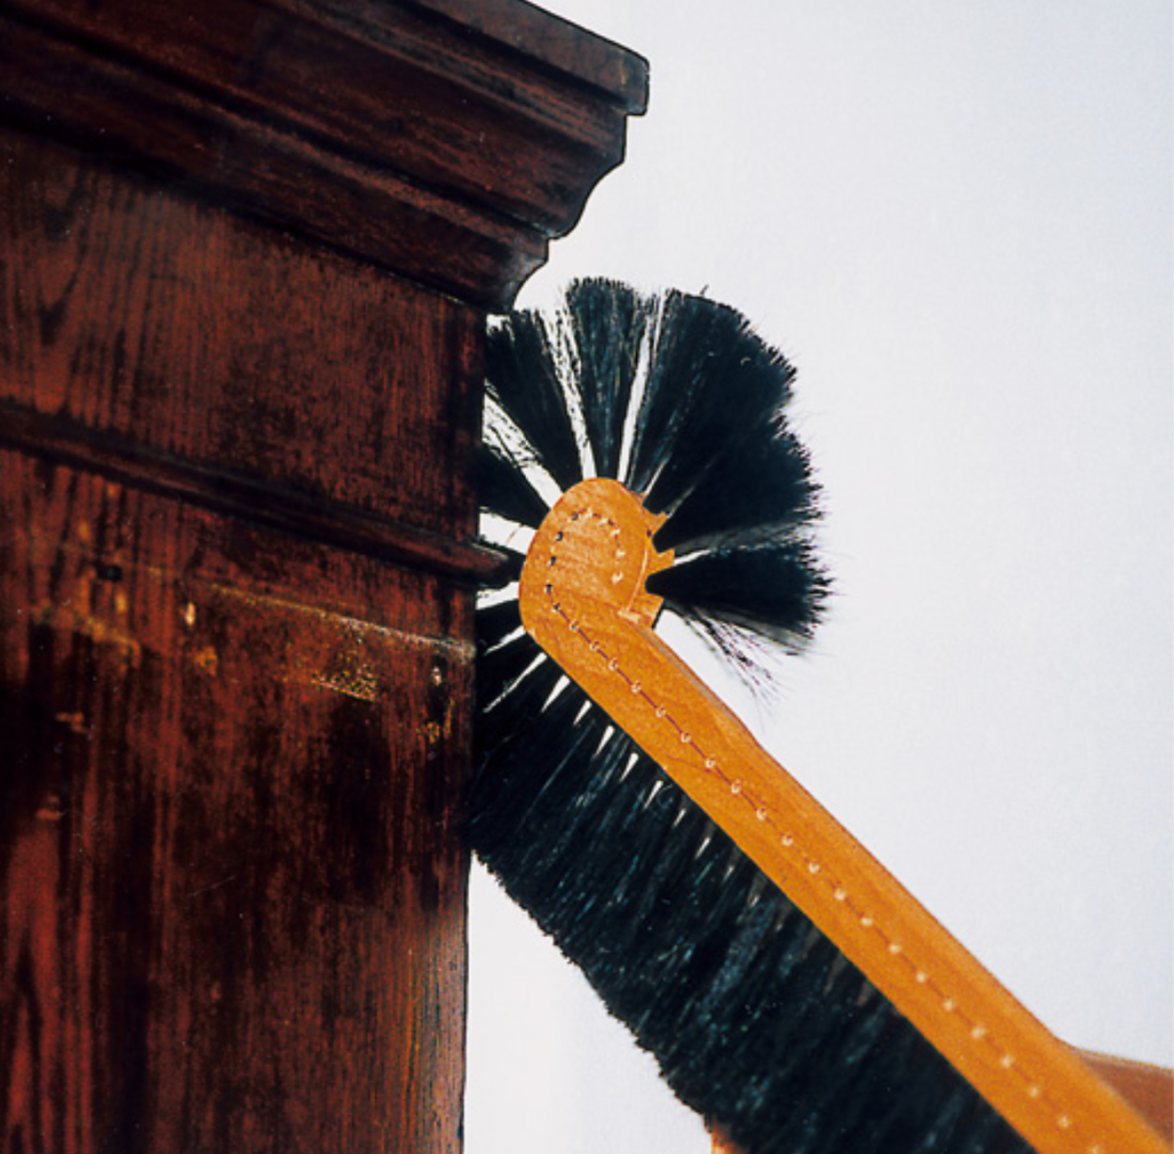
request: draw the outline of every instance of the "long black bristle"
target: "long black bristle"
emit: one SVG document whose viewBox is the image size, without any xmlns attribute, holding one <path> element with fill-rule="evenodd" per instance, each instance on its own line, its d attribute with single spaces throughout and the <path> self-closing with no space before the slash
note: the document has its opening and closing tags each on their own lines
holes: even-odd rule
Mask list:
<svg viewBox="0 0 1174 1154">
<path fill-rule="evenodd" d="M 666 297 L 655 332 L 648 378 L 636 424 L 629 486 L 645 495 L 650 508 L 671 513 L 703 480 L 716 461 L 774 438 L 776 422 L 789 398 L 793 370 L 778 351 L 772 350 L 754 335 L 745 319 L 733 310 L 702 298 L 672 292 Z"/>
<path fill-rule="evenodd" d="M 516 602 L 506 599 L 478 610 L 478 720 L 470 828 L 472 846 L 504 885 L 583 971 L 608 1007 L 655 1057 L 667 1082 L 686 1104 L 718 1122 L 746 1154 L 1026 1154 L 1027 1146 L 881 994 L 665 775 L 521 631 Z M 754 665 L 759 637 L 795 650 L 810 637 L 828 593 L 828 578 L 816 561 L 811 533 L 819 511 L 810 463 L 785 420 L 794 371 L 734 310 L 675 292 L 657 301 L 605 280 L 575 284 L 557 317 L 516 316 L 490 334 L 489 393 L 526 452 L 494 454 L 484 511 L 532 526 L 543 503 L 527 470 L 540 468 L 564 489 L 582 479 L 584 460 L 643 494 L 650 509 L 669 514 L 656 544 L 677 549 L 680 561 L 648 582 L 670 611 L 698 629 L 736 663 Z M 506 465 L 523 474 L 518 485 L 499 473 Z M 584 433 L 578 437 L 571 414 L 577 404 Z"/>
<path fill-rule="evenodd" d="M 690 622 L 702 626 L 714 621 L 724 622 L 763 635 L 792 648 L 799 648 L 811 636 L 828 589 L 827 578 L 812 564 L 810 547 L 806 542 L 782 540 L 737 548 L 720 547 L 694 556 L 654 575 L 646 582 L 649 591 L 666 599 L 666 606 Z"/>
<path fill-rule="evenodd" d="M 577 282 L 567 292 L 567 318 L 576 360 L 575 378 L 588 440 L 592 450 L 595 475 L 614 479 L 618 477 L 624 427 L 637 371 L 648 317 L 648 310 L 637 294 L 626 286 L 616 285 L 607 293 L 597 292 L 594 282 Z"/>
<path fill-rule="evenodd" d="M 662 549 L 674 548 L 679 554 L 689 553 L 721 541 L 738 540 L 748 536 L 773 540 L 803 532 L 817 517 L 816 495 L 807 454 L 792 433 L 782 433 L 774 437 L 758 437 L 745 444 L 730 443 L 698 474 L 686 496 L 673 508 L 673 515 L 657 534 L 656 545 Z"/>
<path fill-rule="evenodd" d="M 540 315 L 523 311 L 514 315 L 510 323 L 495 330 L 486 344 L 486 390 L 489 397 L 501 406 L 533 451 L 536 460 L 564 490 L 582 479 L 577 443 L 567 404 L 568 396 L 558 377 L 558 357 L 548 328 Z"/>
<path fill-rule="evenodd" d="M 496 446 L 485 444 L 477 460 L 477 481 L 481 498 L 485 508 L 494 510 L 496 515 L 507 520 L 537 528 L 549 511 L 549 507 L 527 478 L 518 461 Z"/>
</svg>

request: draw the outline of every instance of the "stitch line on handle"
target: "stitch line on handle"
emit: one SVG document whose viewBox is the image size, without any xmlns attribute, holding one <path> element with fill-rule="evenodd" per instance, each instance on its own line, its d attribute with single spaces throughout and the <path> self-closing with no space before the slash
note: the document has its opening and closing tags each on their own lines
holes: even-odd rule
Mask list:
<svg viewBox="0 0 1174 1154">
<path fill-rule="evenodd" d="M 1031 1098 L 1050 1104 L 1058 1111 L 1055 1115 L 1057 1125 L 1067 1129 L 1071 1122 L 1021 1067 L 1014 1055 L 1000 1048 L 995 1039 L 979 1021 L 958 1008 L 956 1000 L 919 966 L 914 959 L 848 896 L 840 898 L 835 895 L 845 892 L 832 874 L 828 873 L 821 863 L 810 857 L 791 835 L 785 848 L 793 850 L 811 875 L 819 874 L 824 884 L 860 922 L 884 943 L 890 954 L 917 975 L 927 975 L 919 984 L 936 998 L 942 1011 L 951 1015 L 974 1041 L 980 1042 L 998 1057 L 1000 1068 L 1024 1083 L 1023 1090 Z M 725 782 L 740 799 L 758 813 L 766 809 L 766 823 L 780 834 L 784 832 L 765 805 L 727 774 L 712 757 L 707 756 L 675 718 L 640 687 L 639 694 L 659 719 L 674 728 L 681 744 L 689 745 L 701 759 L 704 772 Z M 634 683 L 617 661 L 583 630 L 580 623 L 569 618 L 556 600 L 552 582 L 546 586 L 553 611 L 593 654 L 603 660 L 608 671 L 625 682 L 631 690 Z M 587 518 L 591 523 L 618 529 L 613 521 L 584 506 L 572 520 Z M 556 568 L 557 554 L 552 547 L 549 567 Z M 617 548 L 617 561 L 622 559 L 622 552 Z M 1091 1154 L 1097 1148 L 1091 1145 L 1088 1149 Z"/>
<path fill-rule="evenodd" d="M 880 991 L 893 1001 L 891 989 L 899 994 L 898 1007 L 920 1005 L 916 1015 L 933 1028 L 928 1036 L 939 1048 L 943 1046 L 960 1062 L 968 1049 L 975 1054 L 975 1076 L 980 1076 L 987 1093 L 1018 1117 L 1028 1139 L 1050 1151 L 1074 1151 L 1072 1140 L 1083 1134 L 1085 1154 L 1106 1154 L 1106 1145 L 1099 1141 L 1087 1142 L 1092 1130 L 1107 1128 L 1121 1140 L 1122 1150 L 1144 1149 L 1167 1149 L 1141 1140 L 1136 1115 L 1105 1100 L 1103 1085 L 1030 1018 L 922 909 L 876 863 L 868 864 L 866 850 L 863 870 L 842 856 L 845 851 L 854 852 L 851 837 L 798 788 L 793 782 L 778 797 L 784 807 L 815 805 L 811 813 L 816 839 L 826 839 L 833 859 L 844 863 L 847 873 L 866 889 L 876 888 L 883 908 L 893 904 L 899 921 L 906 918 L 915 950 L 911 956 L 907 943 L 890 936 L 828 865 L 812 856 L 794 837 L 794 823 L 782 826 L 777 815 L 740 778 L 732 776 L 690 731 L 625 668 L 623 662 L 583 625 L 595 620 L 612 636 L 611 613 L 621 620 L 641 627 L 633 635 L 631 652 L 641 665 L 646 659 L 658 664 L 663 651 L 666 677 L 670 683 L 679 679 L 681 662 L 666 645 L 650 632 L 655 613 L 650 611 L 648 602 L 660 603 L 642 588 L 647 575 L 667 563 L 651 546 L 651 536 L 660 520 L 645 512 L 636 497 L 614 482 L 588 481 L 582 487 L 603 485 L 619 490 L 619 496 L 600 491 L 599 505 L 615 510 L 615 519 L 597 511 L 588 501 L 568 514 L 569 502 L 555 507 L 559 517 L 547 518 L 559 531 L 544 525 L 530 550 L 537 566 L 542 566 L 544 584 L 531 581 L 527 601 L 525 568 L 523 574 L 523 617 L 526 603 L 537 610 L 539 592 L 547 609 L 526 626 L 561 664 L 560 654 L 566 653 L 567 671 L 579 666 L 584 677 L 629 717 L 629 721 L 658 749 L 647 723 L 634 720 L 642 710 L 672 729 L 672 747 L 690 750 L 688 759 L 680 759 L 682 770 L 691 758 L 700 761 L 688 772 L 721 784 L 722 790 L 736 798 L 736 808 L 750 807 L 753 817 L 747 828 L 769 830 L 775 844 L 787 851 L 781 858 L 790 859 L 806 878 L 799 890 L 816 909 L 823 907 L 830 924 L 840 923 L 844 941 L 862 956 L 874 958 L 873 971 L 880 974 L 880 966 L 896 966 L 909 981 L 883 979 Z M 958 998 L 917 963 L 916 952 L 930 948 L 940 937 L 946 967 L 957 968 L 968 997 L 990 998 L 992 1016 L 999 1029 L 1022 1034 L 1023 1054 L 1001 1046 L 987 1024 L 958 1004 Z M 737 737 L 742 728 L 685 666 L 688 680 L 680 686 L 682 694 L 690 682 L 697 685 L 698 702 L 713 698 L 715 725 L 708 724 L 698 712 L 700 727 L 725 743 L 725 725 L 734 725 L 732 753 L 744 739 L 751 754 L 751 777 L 760 775 L 772 763 L 789 783 L 791 779 L 753 741 L 748 732 Z M 643 544 L 645 555 L 636 562 L 644 566 L 635 587 L 610 594 L 589 575 L 598 567 L 608 567 L 604 558 L 609 552 L 613 571 L 611 583 L 616 586 L 632 576 L 633 564 L 627 561 L 621 541 L 621 525 L 636 533 L 642 516 L 647 539 Z M 564 539 L 562 528 L 572 522 L 584 523 L 583 528 L 604 529 L 612 536 L 612 549 L 593 553 L 588 545 L 583 556 L 568 564 L 559 565 L 559 551 Z M 1053 1052 L 1060 1063 L 1059 1074 L 1068 1097 L 1082 1106 L 1078 1111 L 1063 1110 L 1051 1092 L 1045 1094 L 1042 1082 L 1032 1077 L 1030 1065 L 1052 1060 Z M 622 704 L 618 692 L 604 693 L 601 681 L 615 681 L 625 687 L 621 697 L 637 705 L 635 714 Z M 538 621 L 557 616 L 565 642 Z M 761 836 L 742 831 L 763 855 L 770 859 Z M 566 645 L 585 648 L 591 660 L 572 656 Z M 866 949 L 860 933 L 879 944 L 880 950 Z M 618 642 L 628 635 L 617 620 L 614 635 Z M 673 759 L 665 742 L 663 768 L 668 769 Z M 837 906 L 851 915 L 848 920 L 832 915 Z M 1000 1096 L 994 1091 L 1000 1079 L 1008 1091 Z M 536 548 L 544 540 L 550 553 L 546 557 Z M 779 876 L 781 861 L 766 872 Z M 826 897 L 819 900 L 810 887 L 815 885 Z M 560 592 L 564 572 L 568 581 L 565 593 Z M 563 601 L 579 608 L 568 614 Z M 1022 1060 L 1024 1053 L 1032 1058 L 1026 1069 Z M 851 932 L 849 920 L 854 919 L 859 931 Z M 628 641 L 622 641 L 620 653 L 627 652 Z M 1013 1106 L 1014 1097 L 1019 1097 L 1025 1105 Z M 1145 1126 L 1141 1127 L 1147 1137 L 1156 1138 Z M 569 628 L 573 617 L 579 616 L 574 630 Z M 590 665 L 605 672 L 588 673 Z M 1079 1094 L 1092 1093 L 1087 1103 Z M 637 639 L 640 635 L 649 638 L 643 645 Z M 568 539 L 564 548 L 576 543 Z M 1068 1136 L 1059 1140 L 1060 1130 Z M 901 902 L 908 903 L 903 913 Z"/>
</svg>

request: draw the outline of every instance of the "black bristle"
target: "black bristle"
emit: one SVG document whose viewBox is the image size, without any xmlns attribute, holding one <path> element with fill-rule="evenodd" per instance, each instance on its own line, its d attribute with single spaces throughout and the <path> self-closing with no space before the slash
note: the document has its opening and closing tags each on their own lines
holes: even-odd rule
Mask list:
<svg viewBox="0 0 1174 1154">
<path fill-rule="evenodd" d="M 478 673 L 479 685 L 486 688 L 495 686 L 499 692 L 501 704 L 490 701 L 482 703 L 482 713 L 487 713 L 494 709 L 510 708 L 517 699 L 519 681 L 539 656 L 539 651 L 529 637 L 524 637 L 478 654 Z M 556 668 L 552 663 L 546 662 L 551 670 Z"/>
<path fill-rule="evenodd" d="M 614 282 L 598 280 L 584 280 L 572 285 L 567 294 L 567 313 L 576 361 L 575 377 L 589 443 L 592 450 L 596 476 L 618 478 L 623 434 L 634 382 L 639 364 L 649 311 L 646 305 L 632 289 Z"/>
<path fill-rule="evenodd" d="M 509 323 L 489 330 L 486 348 L 486 392 L 497 403 L 521 433 L 532 450 L 535 459 L 565 491 L 583 478 L 577 442 L 567 406 L 567 394 L 560 381 L 557 356 L 547 324 L 534 312 L 515 313 Z"/>
<path fill-rule="evenodd" d="M 655 538 L 659 549 L 675 549 L 680 556 L 717 543 L 745 543 L 801 533 L 817 518 L 816 490 L 807 453 L 791 432 L 782 430 L 775 436 L 762 436 L 730 444 L 703 469 L 699 469 L 693 485 Z"/>
<path fill-rule="evenodd" d="M 510 521 L 538 528 L 550 508 L 531 484 L 519 462 L 496 447 L 487 444 L 482 446 L 477 459 L 477 482 L 484 507 L 495 510 L 497 515 Z"/>
<path fill-rule="evenodd" d="M 672 513 L 703 480 L 705 474 L 721 456 L 749 451 L 756 441 L 774 439 L 778 420 L 789 397 L 793 371 L 781 354 L 765 345 L 752 331 L 744 317 L 731 309 L 699 297 L 668 293 L 660 315 L 635 433 L 628 485 L 643 494 L 652 511 Z M 737 488 L 727 492 L 728 501 L 737 503 Z"/>
<path fill-rule="evenodd" d="M 829 589 L 827 579 L 812 563 L 809 543 L 784 540 L 742 548 L 719 548 L 702 553 L 651 576 L 647 584 L 649 591 L 664 598 L 668 607 L 693 624 L 703 627 L 709 622 L 723 622 L 756 632 L 795 649 L 810 637 Z"/>
<path fill-rule="evenodd" d="M 516 596 L 507 598 L 492 604 L 486 604 L 479 607 L 476 617 L 476 639 L 479 653 L 486 654 L 505 640 L 522 629 L 522 622 L 519 604 Z"/>
<path fill-rule="evenodd" d="M 586 975 L 606 1005 L 655 1057 L 667 1082 L 688 1105 L 718 1122 L 746 1154 L 1027 1154 L 1028 1148 L 913 1027 L 663 772 L 522 633 L 515 602 L 497 600 L 478 609 L 478 723 L 469 838 L 483 861 Z M 803 648 L 828 597 L 829 580 L 815 558 L 816 489 L 806 454 L 785 422 L 794 370 L 730 308 L 677 292 L 655 301 L 607 280 L 573 286 L 563 313 L 548 322 L 530 313 L 512 318 L 492 335 L 488 390 L 501 418 L 515 427 L 500 443 L 519 443 L 564 490 L 581 479 L 584 458 L 605 476 L 627 464 L 622 480 L 668 518 L 656 537 L 657 547 L 677 549 L 679 563 L 651 578 L 648 588 L 738 666 L 755 667 L 759 644 Z M 541 500 L 527 476 L 519 486 L 497 475 L 486 488 L 485 511 L 532 526 Z M 529 458 L 501 451 L 492 467 L 529 468 Z M 571 411 L 580 408 L 587 451 L 576 440 Z"/>
</svg>

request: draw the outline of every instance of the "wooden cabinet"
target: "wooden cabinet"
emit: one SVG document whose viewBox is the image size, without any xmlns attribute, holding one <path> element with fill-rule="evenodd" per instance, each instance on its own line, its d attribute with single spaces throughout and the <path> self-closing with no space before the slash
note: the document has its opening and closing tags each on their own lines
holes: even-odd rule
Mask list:
<svg viewBox="0 0 1174 1154">
<path fill-rule="evenodd" d="M 0 1148 L 36 1152 L 448 1152 L 460 1148 L 465 966 L 465 858 L 460 835 L 470 719 L 473 590 L 497 565 L 477 544 L 471 465 L 477 437 L 483 324 L 544 258 L 548 239 L 572 227 L 592 185 L 622 157 L 625 116 L 642 109 L 646 73 L 640 59 L 515 0 L 210 2 L 197 8 L 152 0 L 44 0 L 0 5 Z"/>
</svg>

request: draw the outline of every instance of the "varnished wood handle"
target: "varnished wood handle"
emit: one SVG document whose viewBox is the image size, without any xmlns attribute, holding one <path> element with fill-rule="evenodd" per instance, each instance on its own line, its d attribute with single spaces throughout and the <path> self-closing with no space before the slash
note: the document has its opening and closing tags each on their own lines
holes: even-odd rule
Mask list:
<svg viewBox="0 0 1174 1154">
<path fill-rule="evenodd" d="M 647 575 L 671 563 L 671 556 L 656 554 L 651 538 L 659 523 L 628 490 L 614 481 L 592 478 L 564 494 L 534 537 L 521 578 L 520 595 L 523 624 L 545 650 L 740 847 L 1040 1154 L 1158 1154 L 1169 1149 L 1138 1115 L 1016 1001 L 926 910 L 755 741 L 748 729 L 651 629 L 660 603 L 643 588 Z"/>
</svg>

